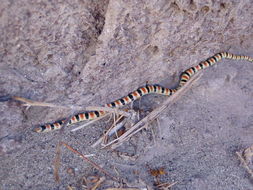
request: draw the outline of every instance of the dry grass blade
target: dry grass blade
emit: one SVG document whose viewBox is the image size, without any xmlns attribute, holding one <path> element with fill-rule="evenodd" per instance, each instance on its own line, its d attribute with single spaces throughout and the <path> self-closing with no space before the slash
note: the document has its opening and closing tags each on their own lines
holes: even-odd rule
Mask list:
<svg viewBox="0 0 253 190">
<path fill-rule="evenodd" d="M 67 144 L 63 142 L 60 142 L 60 145 L 63 145 L 68 149 L 74 153 L 79 155 L 83 160 L 89 163 L 95 168 L 106 175 L 115 180 L 118 181 L 117 179 L 106 171 L 94 162 L 89 159 L 84 155 L 73 148 Z"/>
<path fill-rule="evenodd" d="M 124 127 L 124 123 L 127 121 L 123 120 L 122 122 L 118 123 L 124 116 L 121 115 L 120 117 L 115 120 L 114 121 L 112 125 L 107 131 L 104 136 L 110 136 L 115 133 L 117 133 L 117 132 L 123 125 Z"/>
<path fill-rule="evenodd" d="M 98 180 L 100 181 L 97 181 L 95 185 L 91 188 L 91 190 L 95 190 L 105 181 L 105 177 L 102 177 Z"/>
<path fill-rule="evenodd" d="M 67 190 L 75 190 L 75 188 L 70 185 L 68 185 L 67 188 Z"/>
<path fill-rule="evenodd" d="M 200 72 L 196 74 L 187 82 L 187 83 L 174 94 L 167 99 L 161 106 L 157 108 L 144 118 L 137 123 L 125 133 L 123 135 L 107 144 L 103 147 L 106 147 L 111 146 L 112 149 L 114 149 L 121 145 L 123 142 L 127 140 L 136 133 L 145 128 L 147 123 L 149 123 L 158 117 L 166 108 L 172 104 L 182 96 L 186 91 L 190 89 L 190 88 L 201 76 Z M 143 126 L 140 128 L 138 127 Z"/>
<path fill-rule="evenodd" d="M 47 107 L 55 108 L 72 109 L 83 109 L 83 107 L 82 106 L 72 105 L 73 104 L 66 106 L 58 105 L 50 103 L 45 102 L 35 101 L 25 98 L 17 96 L 12 96 L 11 99 L 22 102 L 23 103 L 22 106 L 26 106 L 27 108 L 27 109 L 32 106 L 36 106 Z"/>
<path fill-rule="evenodd" d="M 131 126 L 132 126 L 136 119 L 137 115 L 137 113 L 133 110 L 129 110 L 130 117 L 124 117 L 123 115 L 119 116 L 116 120 L 114 118 L 114 121 L 112 125 L 103 136 L 98 139 L 92 146 L 93 148 L 97 146 L 103 142 L 103 143 L 107 141 L 104 140 L 109 138 L 107 137 L 111 137 L 114 134 L 118 135 L 117 134 L 117 132 L 124 126 L 130 122 L 131 122 Z M 101 145 L 104 146 L 104 144 Z"/>
<path fill-rule="evenodd" d="M 117 130 L 123 127 L 125 123 L 125 120 L 123 120 L 123 121 L 119 123 L 114 126 L 114 124 L 112 124 L 112 125 L 107 132 L 94 143 L 91 147 L 95 148 L 97 146 L 104 141 L 106 141 L 104 140 L 113 134 L 113 132 L 117 132 Z"/>
<path fill-rule="evenodd" d="M 253 155 L 253 145 L 249 147 L 244 150 L 242 154 L 247 164 L 249 164 L 251 162 Z"/>
<path fill-rule="evenodd" d="M 22 102 L 24 103 L 21 105 L 26 106 L 29 108 L 31 106 L 36 106 L 49 107 L 64 108 L 68 108 L 70 107 L 55 105 L 55 104 L 43 102 L 35 101 L 21 97 L 15 96 L 13 96 L 12 99 Z"/>
<path fill-rule="evenodd" d="M 248 152 L 246 151 L 250 149 L 252 152 L 251 148 L 252 150 L 253 146 L 250 147 L 244 150 L 242 154 L 238 152 L 236 152 L 237 155 L 243 166 L 247 171 L 252 179 L 253 179 L 253 172 L 248 165 L 249 164 L 248 159 L 245 155 L 245 151 Z M 251 157 L 252 159 L 252 155 L 250 155 Z"/>
<path fill-rule="evenodd" d="M 55 180 L 58 184 L 60 182 L 59 171 L 60 166 L 60 162 L 61 146 L 63 145 L 62 142 L 59 142 L 56 149 L 56 156 L 54 162 L 54 174 Z M 94 154 L 89 154 L 91 155 L 85 155 L 86 159 L 88 157 L 94 156 Z"/>
<path fill-rule="evenodd" d="M 60 161 L 60 148 L 61 144 L 59 142 L 56 149 L 56 157 L 54 161 L 54 174 L 55 180 L 58 184 L 60 181 L 59 173 Z"/>
<path fill-rule="evenodd" d="M 157 188 L 161 189 L 159 190 L 164 190 L 168 189 L 178 183 L 179 182 L 175 182 L 173 183 L 169 184 L 171 183 L 164 183 L 157 185 Z"/>
</svg>

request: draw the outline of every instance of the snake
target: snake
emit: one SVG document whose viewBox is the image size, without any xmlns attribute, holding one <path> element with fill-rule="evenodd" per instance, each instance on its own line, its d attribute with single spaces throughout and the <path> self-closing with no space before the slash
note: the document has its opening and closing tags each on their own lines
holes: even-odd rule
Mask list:
<svg viewBox="0 0 253 190">
<path fill-rule="evenodd" d="M 240 55 L 235 55 L 231 53 L 226 52 L 222 52 L 214 55 L 196 65 L 188 69 L 181 73 L 180 77 L 179 82 L 176 88 L 171 89 L 158 85 L 148 85 L 141 87 L 125 96 L 117 100 L 110 103 L 104 105 L 105 107 L 114 108 L 119 108 L 124 106 L 140 98 L 145 95 L 150 94 L 158 94 L 167 96 L 171 96 L 175 93 L 188 82 L 191 77 L 199 71 L 209 67 L 215 64 L 223 59 L 244 60 L 248 61 L 253 62 L 253 58 L 248 56 Z M 40 133 L 54 131 L 60 129 L 64 126 L 69 126 L 82 121 L 91 120 L 98 118 L 106 114 L 106 111 L 88 111 L 76 114 L 69 119 L 63 119 L 50 124 L 47 124 L 34 128 L 34 132 Z"/>
</svg>

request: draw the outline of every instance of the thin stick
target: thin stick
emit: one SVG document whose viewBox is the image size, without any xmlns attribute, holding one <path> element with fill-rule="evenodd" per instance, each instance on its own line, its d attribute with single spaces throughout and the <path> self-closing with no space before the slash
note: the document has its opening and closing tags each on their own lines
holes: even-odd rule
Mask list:
<svg viewBox="0 0 253 190">
<path fill-rule="evenodd" d="M 169 183 L 165 183 L 157 185 L 157 187 L 162 189 L 162 188 L 166 189 L 165 188 L 167 189 L 173 186 L 179 182 L 175 182 L 170 184 Z"/>
<path fill-rule="evenodd" d="M 247 171 L 250 175 L 251 178 L 253 178 L 253 171 L 250 169 L 245 160 L 241 155 L 239 152 L 236 152 L 237 155 L 243 166 Z"/>
<path fill-rule="evenodd" d="M 118 138 L 105 145 L 105 147 L 112 145 L 114 142 L 113 148 L 115 148 L 117 147 L 132 136 L 134 134 L 141 130 L 142 129 L 138 130 L 136 129 L 143 125 L 144 125 L 147 123 L 152 121 L 159 116 L 162 112 L 164 110 L 169 106 L 175 102 L 178 98 L 182 96 L 183 92 L 184 94 L 201 76 L 199 71 L 198 73 L 193 76 L 187 83 L 174 94 L 167 99 L 161 106 L 157 108 L 136 124 L 121 136 Z M 133 132 L 136 130 L 137 130 L 137 132 Z"/>
<path fill-rule="evenodd" d="M 120 125 L 120 128 L 117 123 L 118 123 L 119 120 L 120 122 L 120 118 L 121 120 L 124 116 L 121 115 L 117 120 L 115 120 L 111 127 L 108 129 L 104 136 L 109 136 L 117 132 L 119 128 L 120 129 L 123 125 L 124 124 Z M 119 124 L 122 123 L 121 121 Z"/>
<path fill-rule="evenodd" d="M 12 99 L 23 102 L 23 104 L 21 105 L 29 107 L 31 106 L 35 106 L 50 107 L 65 108 L 69 108 L 66 106 L 61 106 L 50 103 L 44 102 L 35 101 L 21 97 L 17 96 L 13 96 Z"/>
<path fill-rule="evenodd" d="M 54 161 L 54 174 L 55 180 L 58 184 L 60 181 L 59 173 L 60 161 L 60 149 L 61 145 L 59 142 L 56 149 L 56 157 Z"/>
<path fill-rule="evenodd" d="M 35 106 L 49 107 L 64 108 L 72 108 L 70 109 L 77 108 L 82 108 L 84 107 L 76 106 L 65 106 L 57 105 L 50 103 L 45 102 L 35 101 L 25 98 L 17 96 L 12 96 L 11 98 L 18 101 L 23 102 L 22 106 L 28 106 L 26 107 Z M 129 113 L 122 110 L 119 110 L 115 108 L 103 107 L 93 106 L 89 106 L 85 108 L 87 109 L 85 110 L 94 111 L 105 111 L 111 113 L 115 113 L 115 112 L 126 117 L 129 117 L 130 115 Z"/>
<path fill-rule="evenodd" d="M 100 142 L 101 144 L 104 138 L 104 135 L 98 139 L 95 143 L 90 146 L 93 148 L 94 148 L 100 144 Z"/>
<path fill-rule="evenodd" d="M 63 142 L 60 142 L 60 144 L 65 146 L 67 148 L 74 153 L 79 155 L 83 160 L 89 163 L 94 167 L 106 175 L 117 181 L 118 181 L 117 179 L 106 171 L 94 162 L 92 161 L 82 154 L 67 144 Z"/>
<path fill-rule="evenodd" d="M 76 108 L 74 109 L 83 109 L 83 107 L 74 105 L 67 106 L 57 105 L 50 103 L 45 102 L 35 101 L 25 98 L 17 96 L 12 96 L 11 98 L 17 101 L 19 101 L 23 103 L 22 106 L 27 106 L 28 109 L 29 107 L 34 106 L 48 107 L 57 108 L 72 109 Z"/>
<path fill-rule="evenodd" d="M 113 124 L 108 131 L 103 135 L 92 145 L 90 146 L 93 148 L 94 148 L 100 144 L 101 143 L 102 143 L 106 136 L 110 136 L 109 137 L 114 133 L 112 132 L 116 132 L 121 128 L 122 128 L 126 121 L 124 119 L 123 121 L 115 125 L 115 127 L 113 127 Z M 122 117 L 124 116 L 120 116 L 120 118 Z"/>
<path fill-rule="evenodd" d="M 251 160 L 253 156 L 253 145 L 249 147 L 244 150 L 243 151 L 242 156 L 243 156 L 245 161 L 247 162 L 245 163 L 250 163 Z"/>
<path fill-rule="evenodd" d="M 121 122 L 117 124 L 118 120 L 119 122 L 120 120 L 121 119 L 125 116 L 122 116 L 122 115 L 118 117 L 118 119 L 115 118 L 115 114 L 114 117 L 114 119 L 113 123 L 110 128 L 109 128 L 103 136 L 102 139 L 101 143 L 102 141 L 102 143 L 106 143 L 109 137 L 113 135 L 114 134 L 115 134 L 117 139 L 118 137 L 117 131 L 121 128 L 123 127 L 126 122 L 126 118 L 121 121 Z"/>
<path fill-rule="evenodd" d="M 100 181 L 97 181 L 95 185 L 91 188 L 91 190 L 95 190 L 105 181 L 105 177 L 102 177 L 98 180 Z"/>
<path fill-rule="evenodd" d="M 60 160 L 61 156 L 60 158 L 61 150 L 61 146 L 64 145 L 60 142 L 59 142 L 56 149 L 56 156 L 54 162 L 54 174 L 55 180 L 58 184 L 60 181 L 59 172 L 60 164 Z M 88 157 L 91 157 L 95 155 L 93 154 L 88 154 L 90 155 L 85 155 L 86 159 Z"/>
<path fill-rule="evenodd" d="M 127 119 L 128 119 L 130 118 L 124 118 L 120 123 L 116 123 L 123 117 L 125 117 L 121 115 L 113 124 L 102 137 L 99 138 L 91 147 L 95 148 L 97 146 L 101 143 L 102 143 L 105 138 L 109 136 L 109 137 L 113 135 L 114 133 L 118 134 L 116 132 L 120 129 L 127 123 Z M 131 118 L 132 120 L 133 113 L 129 113 L 131 114 L 130 120 Z M 136 113 L 135 111 L 134 113 Z"/>
</svg>

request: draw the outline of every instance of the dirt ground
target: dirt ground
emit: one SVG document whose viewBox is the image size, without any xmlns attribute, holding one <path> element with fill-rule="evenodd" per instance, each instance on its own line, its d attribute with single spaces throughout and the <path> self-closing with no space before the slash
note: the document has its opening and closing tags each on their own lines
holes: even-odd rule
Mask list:
<svg viewBox="0 0 253 190">
<path fill-rule="evenodd" d="M 92 179 L 106 177 L 104 182 L 97 189 L 117 188 L 158 189 L 157 184 L 177 182 L 169 189 L 178 190 L 248 190 L 253 189 L 252 175 L 242 165 L 236 153 L 253 145 L 253 63 L 246 61 L 222 60 L 216 65 L 203 71 L 201 77 L 176 101 L 160 114 L 158 118 L 116 149 L 96 147 L 92 146 L 112 124 L 112 120 L 103 119 L 75 132 L 70 130 L 82 123 L 49 133 L 34 133 L 33 128 L 83 111 L 88 106 L 99 106 L 117 99 L 146 84 L 160 84 L 169 88 L 175 87 L 181 72 L 218 52 L 224 51 L 253 57 L 253 0 L 227 2 L 219 1 L 177 1 L 153 0 L 148 2 L 135 0 L 127 1 L 87 1 L 83 0 L 65 1 L 2 0 L 0 7 L 0 132 L 0 190 L 33 189 L 39 190 L 58 189 L 86 189 L 93 185 Z M 114 180 L 65 147 L 61 147 L 61 155 L 59 172 L 60 182 L 56 182 L 54 172 L 57 144 L 63 141 L 84 155 L 94 155 L 89 158 L 111 175 L 117 177 L 120 181 Z M 148 95 L 133 103 L 134 109 L 139 111 L 142 119 L 169 98 L 157 95 Z M 67 106 L 69 108 L 54 108 L 35 106 L 27 108 L 15 100 L 4 101 L 13 96 L 18 96 L 37 101 L 49 102 L 56 105 Z M 248 164 L 252 170 L 252 160 Z"/>
</svg>

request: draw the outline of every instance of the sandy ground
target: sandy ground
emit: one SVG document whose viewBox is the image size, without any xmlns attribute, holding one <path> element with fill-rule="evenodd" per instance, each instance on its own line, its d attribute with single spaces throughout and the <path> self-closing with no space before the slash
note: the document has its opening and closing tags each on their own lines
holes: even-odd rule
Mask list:
<svg viewBox="0 0 253 190">
<path fill-rule="evenodd" d="M 93 176 L 101 177 L 105 175 L 63 146 L 61 150 L 60 183 L 56 182 L 54 176 L 54 164 L 57 144 L 63 141 L 85 155 L 94 154 L 90 159 L 112 175 L 122 180 L 118 182 L 107 176 L 100 189 L 112 187 L 130 187 L 155 189 L 157 180 L 162 183 L 178 182 L 170 189 L 177 190 L 249 190 L 253 188 L 251 175 L 240 165 L 236 152 L 253 145 L 253 64 L 246 61 L 222 60 L 219 64 L 203 71 L 200 79 L 182 96 L 145 129 L 135 135 L 115 150 L 91 147 L 112 123 L 107 118 L 75 132 L 70 132 L 71 126 L 61 131 L 40 134 L 32 131 L 35 126 L 66 117 L 82 109 L 65 109 L 38 107 L 25 108 L 17 101 L 0 101 L 0 190 L 33 189 L 43 190 L 52 189 L 85 189 L 84 179 Z M 232 53 L 247 55 L 253 57 L 252 22 L 240 31 L 235 29 L 223 34 L 224 38 L 235 37 L 223 43 L 218 37 L 216 42 L 210 43 L 210 52 L 205 43 L 200 43 L 194 54 L 184 43 L 184 54 L 180 54 L 180 43 L 178 43 L 179 50 L 174 49 L 171 54 L 166 54 L 168 49 L 155 46 L 154 40 L 147 49 L 137 48 L 143 46 L 131 46 L 135 41 L 135 27 L 129 34 L 127 29 L 114 35 L 115 41 L 109 41 L 110 27 L 119 31 L 112 18 L 127 13 L 127 7 L 115 13 L 115 7 L 123 6 L 118 3 L 95 1 L 93 5 L 80 0 L 79 5 L 59 2 L 55 4 L 49 2 L 36 4 L 25 0 L 19 3 L 7 2 L 3 5 L 1 40 L 0 97 L 17 95 L 34 100 L 50 102 L 60 105 L 74 105 L 81 106 L 102 105 L 120 97 L 142 85 L 147 81 L 161 84 L 167 87 L 176 86 L 180 72 L 211 56 L 213 52 L 227 50 Z M 168 97 L 156 95 L 149 95 L 134 103 L 134 108 L 140 111 L 142 117 L 161 105 Z M 151 169 L 163 170 L 156 180 L 152 174 Z M 37 10 L 41 10 L 41 14 L 45 16 L 46 20 L 37 20 Z M 141 20 L 132 20 L 128 15 L 123 22 L 135 23 Z M 118 43 L 122 36 L 127 36 L 125 40 L 129 46 Z M 42 30 L 46 23 L 53 23 L 48 29 Z M 169 46 L 159 40 L 161 46 Z M 80 13 L 81 8 L 89 12 Z M 146 8 L 142 14 L 149 14 Z M 106 51 L 114 52 L 114 57 Z M 84 35 L 78 29 L 82 27 Z M 70 17 L 66 12 L 72 12 Z M 45 41 L 48 46 L 42 46 Z M 35 44 L 42 45 L 40 49 Z M 136 7 L 136 12 L 141 8 Z M 108 51 L 106 45 L 110 46 Z"/>
</svg>

